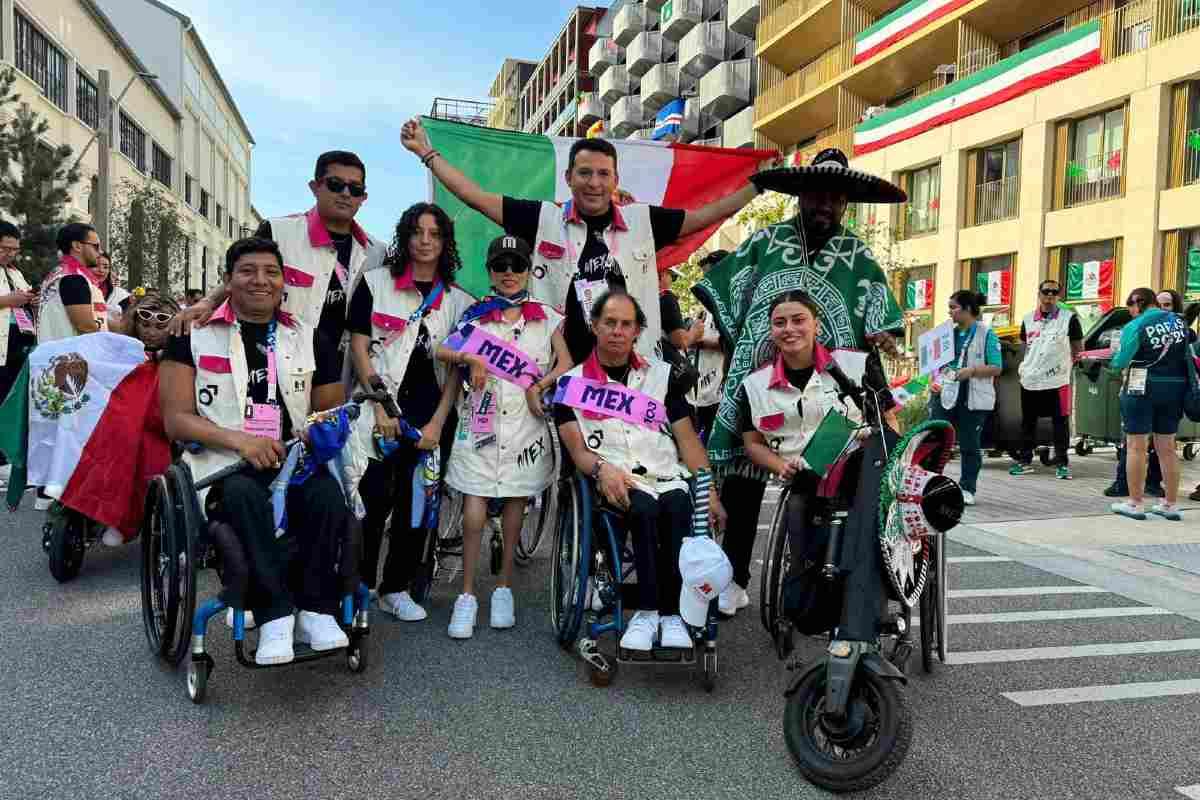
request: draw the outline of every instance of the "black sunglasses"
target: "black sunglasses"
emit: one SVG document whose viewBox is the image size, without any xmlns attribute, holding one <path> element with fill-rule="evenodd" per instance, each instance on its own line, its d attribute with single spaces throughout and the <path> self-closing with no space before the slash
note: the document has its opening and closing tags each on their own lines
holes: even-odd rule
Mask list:
<svg viewBox="0 0 1200 800">
<path fill-rule="evenodd" d="M 137 314 L 138 318 L 145 322 L 155 322 L 161 325 L 165 325 L 170 322 L 174 315 L 164 312 L 156 312 L 145 309 L 137 309 Z"/>
<path fill-rule="evenodd" d="M 1060 293 L 1060 289 L 1056 288 L 1044 288 L 1040 290 L 1042 295 L 1052 296 L 1056 296 Z"/>
<path fill-rule="evenodd" d="M 498 273 L 511 272 L 515 274 L 522 274 L 529 270 L 529 265 L 523 262 L 516 263 L 506 260 L 493 262 L 487 266 L 492 273 Z"/>
<path fill-rule="evenodd" d="M 326 176 L 323 181 L 326 188 L 331 192 L 335 194 L 342 194 L 347 188 L 352 197 L 357 198 L 362 197 L 366 192 L 365 186 L 361 184 L 347 182 L 334 176 Z"/>
</svg>

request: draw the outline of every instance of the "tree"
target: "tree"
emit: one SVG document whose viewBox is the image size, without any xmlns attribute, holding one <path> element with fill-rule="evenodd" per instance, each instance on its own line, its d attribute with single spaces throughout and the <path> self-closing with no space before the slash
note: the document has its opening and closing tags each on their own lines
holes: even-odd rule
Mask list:
<svg viewBox="0 0 1200 800">
<path fill-rule="evenodd" d="M 0 123 L 0 207 L 22 231 L 22 250 L 20 263 L 30 282 L 37 282 L 58 263 L 54 240 L 57 229 L 74 218 L 65 214 L 72 189 L 79 181 L 80 172 L 72 162 L 73 151 L 68 145 L 50 146 L 43 141 L 50 131 L 50 123 L 20 101 L 20 95 L 14 92 L 15 72 L 9 68 L 0 73 L 0 109 L 11 115 L 11 120 Z"/>
<path fill-rule="evenodd" d="M 139 286 L 154 287 L 165 293 L 174 294 L 177 287 L 183 284 L 187 242 L 184 233 L 184 223 L 175 200 L 148 180 L 144 184 L 124 179 L 117 190 L 110 221 L 109 249 L 113 257 L 113 269 L 129 289 Z"/>
</svg>

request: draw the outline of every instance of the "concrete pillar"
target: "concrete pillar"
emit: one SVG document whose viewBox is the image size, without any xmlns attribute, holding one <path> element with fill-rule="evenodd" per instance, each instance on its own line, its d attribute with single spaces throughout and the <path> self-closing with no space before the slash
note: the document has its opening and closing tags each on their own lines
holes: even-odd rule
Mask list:
<svg viewBox="0 0 1200 800">
<path fill-rule="evenodd" d="M 1036 302 L 1036 288 L 1047 274 L 1048 257 L 1044 243 L 1046 211 L 1051 208 L 1053 187 L 1054 140 L 1055 122 L 1042 122 L 1025 128 L 1021 135 L 1019 218 L 1021 222 L 1013 307 L 1014 322 L 1033 310 Z"/>
<path fill-rule="evenodd" d="M 939 206 L 939 228 L 937 234 L 935 280 L 934 318 L 935 323 L 943 321 L 947 313 L 945 309 L 951 294 L 958 289 L 958 229 L 963 207 L 962 196 L 964 188 L 963 152 L 952 150 L 942 156 L 940 171 L 941 182 Z"/>
<path fill-rule="evenodd" d="M 1160 190 L 1165 188 L 1169 156 L 1170 104 L 1168 99 L 1170 86 L 1164 84 L 1139 91 L 1131 94 L 1129 107 L 1127 149 L 1123 166 L 1126 176 L 1125 237 L 1119 285 L 1115 289 L 1117 297 L 1121 298 L 1134 288 L 1141 286 L 1154 287 L 1154 281 L 1160 273 L 1162 250 L 1157 228 Z"/>
</svg>

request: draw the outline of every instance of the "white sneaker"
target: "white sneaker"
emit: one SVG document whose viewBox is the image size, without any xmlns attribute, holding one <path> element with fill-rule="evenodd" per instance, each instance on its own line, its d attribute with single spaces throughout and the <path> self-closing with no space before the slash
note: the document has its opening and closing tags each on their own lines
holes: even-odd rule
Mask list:
<svg viewBox="0 0 1200 800">
<path fill-rule="evenodd" d="M 470 639 L 473 635 L 473 629 L 477 618 L 478 602 L 474 595 L 460 594 L 455 602 L 450 623 L 448 627 L 448 635 L 454 639 Z"/>
<path fill-rule="evenodd" d="M 976 501 L 975 497 L 973 493 L 963 489 L 962 494 L 965 506 L 972 506 L 976 505 Z"/>
<path fill-rule="evenodd" d="M 1150 513 L 1163 517 L 1168 520 L 1175 521 L 1182 521 L 1182 513 L 1178 507 L 1173 505 L 1168 504 L 1165 502 L 1153 504 L 1150 509 Z"/>
<path fill-rule="evenodd" d="M 659 615 L 657 611 L 647 611 L 639 610 L 634 613 L 620 641 L 620 647 L 625 649 L 648 652 L 652 649 L 654 640 L 659 624 Z"/>
<path fill-rule="evenodd" d="M 427 616 L 427 612 L 411 598 L 410 593 L 406 592 L 384 594 L 377 597 L 377 603 L 380 610 L 394 616 L 403 621 L 417 621 L 424 620 Z"/>
<path fill-rule="evenodd" d="M 505 629 L 515 627 L 514 598 L 511 589 L 507 587 L 501 587 L 494 590 L 490 603 L 490 626 L 495 629 Z"/>
<path fill-rule="evenodd" d="M 297 617 L 294 637 L 296 642 L 308 644 L 313 651 L 322 651 L 348 647 L 349 642 L 346 634 L 331 615 L 301 610 Z"/>
<path fill-rule="evenodd" d="M 101 541 L 104 546 L 112 548 L 123 546 L 125 542 L 122 534 L 112 527 L 108 527 L 104 532 Z"/>
<path fill-rule="evenodd" d="M 665 648 L 688 649 L 692 648 L 692 639 L 680 616 L 675 615 L 661 617 L 661 634 L 660 638 L 661 646 Z"/>
<path fill-rule="evenodd" d="M 728 616 L 734 616 L 738 610 L 749 605 L 749 596 L 746 590 L 732 581 L 727 588 L 719 594 L 718 609 L 721 614 Z"/>
<path fill-rule="evenodd" d="M 39 496 L 35 498 L 34 506 L 34 510 L 39 511 L 44 511 L 49 510 L 54 501 L 52 498 Z"/>
<path fill-rule="evenodd" d="M 256 663 L 260 665 L 270 665 L 291 663 L 294 659 L 293 636 L 295 624 L 295 617 L 290 614 L 283 617 L 269 621 L 262 626 L 259 636 L 258 648 L 255 657 Z"/>
<path fill-rule="evenodd" d="M 254 629 L 256 625 L 252 611 L 246 610 L 244 613 L 244 629 L 249 630 Z M 234 626 L 234 608 L 228 608 L 225 615 L 225 623 L 228 628 L 232 629 Z"/>
</svg>

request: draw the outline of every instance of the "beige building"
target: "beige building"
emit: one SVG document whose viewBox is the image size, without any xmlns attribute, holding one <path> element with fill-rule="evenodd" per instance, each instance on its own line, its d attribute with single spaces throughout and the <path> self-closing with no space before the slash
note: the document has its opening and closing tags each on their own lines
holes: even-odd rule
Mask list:
<svg viewBox="0 0 1200 800">
<path fill-rule="evenodd" d="M 520 130 L 519 100 L 521 91 L 529 80 L 537 66 L 537 62 L 526 60 L 507 58 L 494 79 L 489 94 L 494 103 L 487 119 L 487 127 L 509 130 Z"/>
<path fill-rule="evenodd" d="M 1200 17 L 1195 0 L 1104 0 L 1083 6 L 1076 0 L 975 0 L 963 3 L 927 0 L 902 6 L 894 0 L 766 0 L 758 32 L 761 84 L 755 115 L 755 131 L 803 161 L 826 145 L 854 152 L 856 128 L 861 149 L 868 129 L 900 132 L 874 151 L 854 155 L 852 165 L 901 183 L 911 196 L 906 206 L 852 208 L 852 217 L 888 228 L 898 241 L 894 255 L 911 268 L 894 271 L 895 287 L 903 301 L 908 285 L 933 281 L 932 306 L 907 311 L 914 334 L 945 318 L 948 295 L 960 288 L 978 288 L 992 278 L 994 303 L 984 310 L 996 325 L 1016 324 L 1034 307 L 1039 281 L 1050 276 L 1077 290 L 1081 273 L 1093 276 L 1073 300 L 1087 321 L 1140 286 L 1176 288 L 1200 300 Z M 994 105 L 977 101 L 987 81 L 998 81 L 1078 35 L 1087 24 L 1096 29 L 1099 55 L 1074 75 Z M 950 7 L 951 11 L 922 22 L 921 4 Z M 933 111 L 963 103 L 939 123 Z"/>
</svg>

